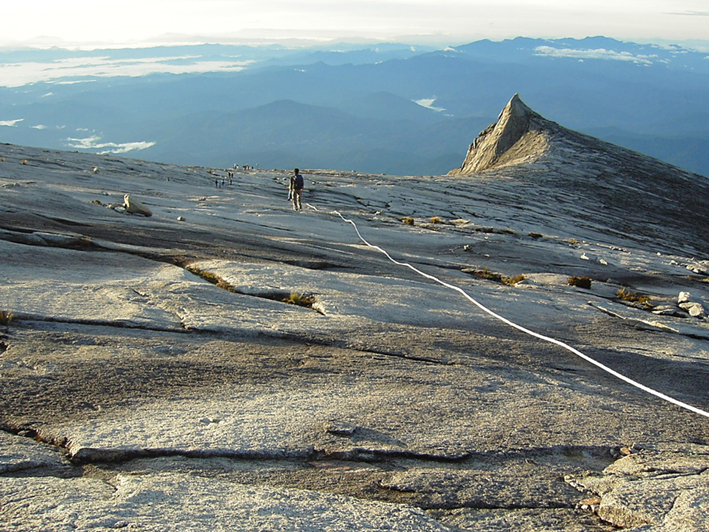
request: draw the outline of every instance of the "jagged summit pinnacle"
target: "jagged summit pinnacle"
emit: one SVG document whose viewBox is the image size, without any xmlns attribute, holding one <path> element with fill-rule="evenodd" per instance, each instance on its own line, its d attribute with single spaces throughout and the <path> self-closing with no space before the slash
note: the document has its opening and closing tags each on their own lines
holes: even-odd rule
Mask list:
<svg viewBox="0 0 709 532">
<path fill-rule="evenodd" d="M 518 182 L 550 187 L 557 193 L 574 194 L 584 191 L 585 208 L 587 213 L 591 210 L 590 203 L 596 204 L 594 216 L 603 217 L 612 215 L 624 222 L 617 229 L 623 232 L 638 235 L 648 234 L 648 226 L 653 228 L 653 238 L 662 241 L 670 241 L 669 228 L 683 235 L 682 241 L 698 242 L 698 250 L 707 251 L 709 219 L 709 182 L 706 177 L 688 172 L 659 160 L 564 127 L 539 115 L 522 102 L 516 94 L 500 113 L 498 120 L 483 131 L 472 143 L 462 166 L 448 173 L 453 176 L 475 175 L 485 171 L 487 177 L 513 178 Z M 648 222 L 648 213 L 652 213 L 653 219 L 660 222 Z"/>
<path fill-rule="evenodd" d="M 470 146 L 464 162 L 461 167 L 450 172 L 451 175 L 461 175 L 475 173 L 493 168 L 531 161 L 546 150 L 548 138 L 548 133 L 555 129 L 556 124 L 545 119 L 529 107 L 515 94 L 498 116 L 498 120 L 483 131 L 479 135 Z"/>
</svg>

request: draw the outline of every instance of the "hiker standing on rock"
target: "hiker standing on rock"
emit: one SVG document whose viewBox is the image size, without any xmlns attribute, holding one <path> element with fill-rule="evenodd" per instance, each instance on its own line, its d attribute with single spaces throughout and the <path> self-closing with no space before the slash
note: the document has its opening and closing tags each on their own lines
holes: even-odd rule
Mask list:
<svg viewBox="0 0 709 532">
<path fill-rule="evenodd" d="M 304 180 L 302 176 L 299 172 L 299 168 L 295 168 L 293 174 L 290 178 L 290 182 L 289 187 L 290 197 L 293 203 L 293 209 L 297 211 L 302 209 L 301 199 L 304 186 Z"/>
</svg>

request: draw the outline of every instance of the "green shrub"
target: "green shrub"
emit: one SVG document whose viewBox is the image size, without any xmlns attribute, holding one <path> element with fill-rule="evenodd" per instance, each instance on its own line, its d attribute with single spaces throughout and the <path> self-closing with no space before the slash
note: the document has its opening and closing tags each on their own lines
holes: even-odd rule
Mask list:
<svg viewBox="0 0 709 532">
<path fill-rule="evenodd" d="M 568 285 L 569 285 L 581 288 L 590 289 L 592 285 L 592 280 L 588 277 L 582 277 L 572 276 L 568 281 Z"/>
</svg>

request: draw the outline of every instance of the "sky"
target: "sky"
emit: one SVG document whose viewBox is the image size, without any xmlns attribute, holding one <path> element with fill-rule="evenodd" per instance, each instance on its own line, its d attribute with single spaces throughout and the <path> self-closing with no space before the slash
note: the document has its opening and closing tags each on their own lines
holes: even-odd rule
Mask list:
<svg viewBox="0 0 709 532">
<path fill-rule="evenodd" d="M 0 35 L 0 46 L 31 43 L 49 45 L 86 46 L 97 44 L 117 45 L 182 42 L 235 42 L 266 38 L 342 39 L 359 37 L 384 41 L 406 38 L 407 42 L 456 44 L 486 38 L 498 40 L 520 36 L 552 38 L 571 37 L 579 38 L 598 35 L 639 42 L 709 40 L 709 0 L 61 0 L 24 0 L 7 2 L 3 7 L 3 29 Z"/>
</svg>

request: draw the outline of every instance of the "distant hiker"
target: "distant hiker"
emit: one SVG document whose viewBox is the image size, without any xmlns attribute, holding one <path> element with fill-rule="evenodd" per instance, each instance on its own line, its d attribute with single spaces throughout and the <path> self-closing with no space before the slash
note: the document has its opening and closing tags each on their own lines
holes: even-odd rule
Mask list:
<svg viewBox="0 0 709 532">
<path fill-rule="evenodd" d="M 293 204 L 293 209 L 297 211 L 302 209 L 301 199 L 304 186 L 304 180 L 301 174 L 299 173 L 299 169 L 295 168 L 293 173 L 290 177 L 289 196 L 292 200 Z"/>
</svg>

